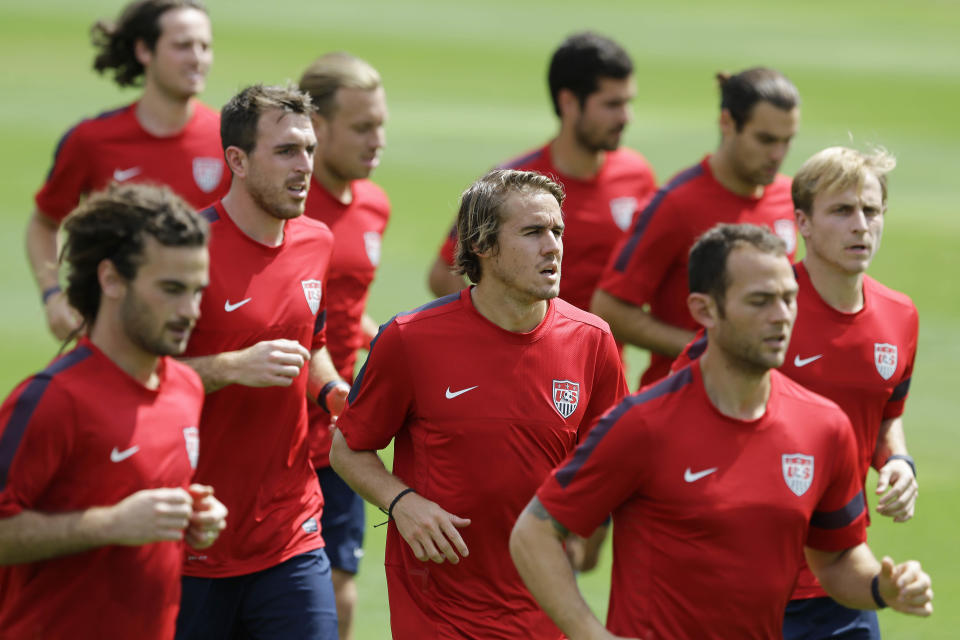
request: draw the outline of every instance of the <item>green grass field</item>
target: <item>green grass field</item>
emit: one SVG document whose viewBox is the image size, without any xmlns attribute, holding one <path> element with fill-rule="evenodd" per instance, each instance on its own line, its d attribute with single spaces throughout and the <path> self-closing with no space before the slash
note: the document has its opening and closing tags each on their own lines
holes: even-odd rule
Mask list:
<svg viewBox="0 0 960 640">
<path fill-rule="evenodd" d="M 716 144 L 717 95 L 712 73 L 761 64 L 779 68 L 792 78 L 803 94 L 803 124 L 784 169 L 790 174 L 814 151 L 833 144 L 882 144 L 897 154 L 900 165 L 892 175 L 886 241 L 871 274 L 913 297 L 921 313 L 920 350 L 906 417 L 908 441 L 919 466 L 921 493 L 916 519 L 902 526 L 876 520 L 869 537 L 875 552 L 920 559 L 934 579 L 936 613 L 931 620 L 915 620 L 884 611 L 880 622 L 887 638 L 955 639 L 960 623 L 960 563 L 955 546 L 959 519 L 955 429 L 960 297 L 957 284 L 960 219 L 956 214 L 956 152 L 960 145 L 960 6 L 948 0 L 850 2 L 817 0 L 792 4 L 754 0 L 648 2 L 633 0 L 453 3 L 436 0 L 327 2 L 211 0 L 216 57 L 204 101 L 218 107 L 245 84 L 294 79 L 317 54 L 344 48 L 371 61 L 384 76 L 391 113 L 384 162 L 375 176 L 393 199 L 394 217 L 384 242 L 381 273 L 371 295 L 370 310 L 380 321 L 429 299 L 424 276 L 453 214 L 459 193 L 478 173 L 549 138 L 555 127 L 544 84 L 549 51 L 569 32 L 593 27 L 621 41 L 635 57 L 639 90 L 627 143 L 647 155 L 662 180 L 696 161 Z M 94 18 L 114 16 L 122 1 L 6 0 L 0 8 L 0 144 L 0 292 L 0 392 L 7 393 L 22 377 L 44 365 L 58 349 L 47 333 L 23 253 L 23 227 L 59 136 L 79 119 L 135 98 L 89 70 L 93 55 L 86 32 Z M 359 579 L 358 640 L 390 637 L 382 565 L 384 528 L 369 530 L 367 554 Z M 604 615 L 609 578 L 609 556 L 601 567 L 581 582 L 591 604 Z M 633 381 L 644 357 L 631 353 Z"/>
</svg>

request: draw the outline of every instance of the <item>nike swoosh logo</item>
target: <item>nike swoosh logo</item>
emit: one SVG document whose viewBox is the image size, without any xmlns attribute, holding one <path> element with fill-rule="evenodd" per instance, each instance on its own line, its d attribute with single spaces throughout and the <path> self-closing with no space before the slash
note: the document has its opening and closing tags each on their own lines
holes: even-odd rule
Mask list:
<svg viewBox="0 0 960 640">
<path fill-rule="evenodd" d="M 684 476 L 684 480 L 688 483 L 695 482 L 713 473 L 719 469 L 716 467 L 707 469 L 693 473 L 689 467 L 685 471 Z"/>
<path fill-rule="evenodd" d="M 811 363 L 821 358 L 823 354 L 819 354 L 808 358 L 801 359 L 797 354 L 794 360 L 794 365 L 799 368 Z"/>
<path fill-rule="evenodd" d="M 228 300 L 225 301 L 224 308 L 226 312 L 231 312 L 251 301 L 253 297 L 249 297 L 236 303 L 232 303 Z"/>
<path fill-rule="evenodd" d="M 122 182 L 134 177 L 141 173 L 141 167 L 134 167 L 129 169 L 124 170 L 116 169 L 113 174 L 113 179 L 117 182 Z"/>
<path fill-rule="evenodd" d="M 117 463 L 122 461 L 130 457 L 139 451 L 139 446 L 137 445 L 123 451 L 119 451 L 115 446 L 110 453 L 110 458 L 112 462 Z"/>
<path fill-rule="evenodd" d="M 455 392 L 451 392 L 449 386 L 446 390 L 445 394 L 447 399 L 451 399 L 459 396 L 465 393 L 474 389 L 478 388 L 478 385 L 470 387 Z"/>
</svg>

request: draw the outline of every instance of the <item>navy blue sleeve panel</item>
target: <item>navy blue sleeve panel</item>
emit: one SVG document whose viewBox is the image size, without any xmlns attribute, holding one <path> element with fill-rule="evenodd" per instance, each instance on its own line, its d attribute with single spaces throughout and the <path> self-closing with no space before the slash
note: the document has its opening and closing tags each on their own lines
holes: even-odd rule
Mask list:
<svg viewBox="0 0 960 640">
<path fill-rule="evenodd" d="M 327 310 L 325 309 L 316 316 L 314 329 L 313 334 L 316 335 L 320 333 L 324 330 L 325 326 Z"/>
<path fill-rule="evenodd" d="M 219 220 L 219 215 L 215 207 L 216 206 L 211 206 L 199 212 L 199 215 L 207 220 L 208 223 L 212 223 Z"/>
<path fill-rule="evenodd" d="M 898 402 L 903 400 L 908 394 L 912 378 L 907 378 L 895 387 L 888 402 Z"/>
<path fill-rule="evenodd" d="M 630 232 L 630 236 L 618 255 L 614 263 L 614 269 L 619 272 L 624 272 L 632 258 L 648 225 L 656 212 L 670 192 L 703 174 L 703 167 L 698 164 L 683 171 L 677 175 L 666 185 L 657 191 L 653 198 L 642 211 Z"/>
<path fill-rule="evenodd" d="M 865 497 L 863 492 L 858 492 L 851 500 L 848 504 L 838 510 L 830 512 L 815 511 L 811 517 L 810 526 L 816 528 L 829 530 L 840 529 L 849 525 L 859 517 L 864 514 L 866 507 Z"/>
<path fill-rule="evenodd" d="M 47 369 L 33 377 L 26 385 L 15 402 L 8 420 L 3 424 L 0 439 L 0 491 L 6 488 L 9 472 L 23 437 L 33 415 L 50 383 L 56 375 L 87 358 L 91 352 L 87 347 L 80 347 L 54 362 Z"/>
<path fill-rule="evenodd" d="M 676 392 L 693 381 L 692 370 L 688 367 L 642 391 L 636 393 L 627 397 L 605 415 L 588 434 L 582 444 L 577 447 L 573 455 L 556 472 L 556 481 L 562 488 L 566 488 L 573 480 L 579 471 L 589 459 L 593 452 L 624 414 L 636 406 Z"/>
<path fill-rule="evenodd" d="M 88 120 L 83 120 L 69 128 L 60 139 L 55 148 L 51 165 L 46 178 L 48 181 L 56 167 L 57 161 L 65 144 L 68 139 L 80 125 Z M 110 117 L 125 110 L 128 107 L 122 107 L 106 111 L 96 116 L 94 119 L 101 119 Z"/>
</svg>

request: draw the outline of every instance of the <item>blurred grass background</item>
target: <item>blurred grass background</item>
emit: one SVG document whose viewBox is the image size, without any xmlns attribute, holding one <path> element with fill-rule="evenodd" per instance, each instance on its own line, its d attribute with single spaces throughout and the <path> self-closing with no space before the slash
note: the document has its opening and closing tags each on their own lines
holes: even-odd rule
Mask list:
<svg viewBox="0 0 960 640">
<path fill-rule="evenodd" d="M 892 175 L 885 242 L 870 274 L 913 297 L 921 313 L 920 351 L 906 416 L 907 439 L 918 464 L 921 489 L 917 517 L 905 526 L 875 519 L 869 538 L 875 552 L 920 559 L 934 579 L 936 613 L 931 620 L 918 620 L 881 612 L 881 625 L 887 638 L 955 638 L 960 627 L 960 564 L 955 544 L 958 521 L 956 453 L 957 365 L 960 360 L 957 242 L 960 238 L 956 154 L 960 144 L 960 6 L 951 0 L 762 2 L 757 0 L 651 2 L 602 0 L 593 3 L 489 0 L 481 3 L 453 3 L 429 0 L 326 3 L 289 0 L 210 0 L 216 58 L 203 100 L 216 108 L 247 83 L 293 81 L 314 57 L 331 50 L 347 50 L 370 61 L 384 76 L 391 115 L 383 164 L 374 177 L 389 193 L 395 213 L 384 242 L 380 274 L 371 294 L 370 311 L 380 321 L 429 299 L 424 277 L 453 215 L 460 190 L 487 168 L 545 142 L 556 130 L 544 78 L 549 55 L 562 37 L 587 27 L 615 37 L 634 55 L 639 92 L 626 143 L 648 156 L 662 181 L 698 160 L 717 143 L 717 96 L 713 72 L 766 64 L 784 71 L 803 95 L 802 126 L 783 169 L 790 174 L 812 153 L 831 144 L 884 145 L 898 156 L 899 166 Z M 88 28 L 96 18 L 116 16 L 121 1 L 6 0 L 0 8 L 0 217 L 0 392 L 7 394 L 17 381 L 45 364 L 59 348 L 46 331 L 23 251 L 24 225 L 59 138 L 74 122 L 136 98 L 135 90 L 122 91 L 92 72 Z M 389 637 L 387 601 L 382 568 L 384 528 L 370 530 L 360 581 L 357 640 Z M 606 554 L 600 568 L 582 579 L 582 587 L 600 616 L 605 615 L 610 560 Z M 642 353 L 629 353 L 632 384 L 645 362 Z"/>
</svg>

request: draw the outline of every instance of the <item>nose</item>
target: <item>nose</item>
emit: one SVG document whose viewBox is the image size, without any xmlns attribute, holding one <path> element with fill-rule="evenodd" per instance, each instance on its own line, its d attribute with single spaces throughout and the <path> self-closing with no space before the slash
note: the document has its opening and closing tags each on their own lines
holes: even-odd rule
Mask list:
<svg viewBox="0 0 960 640">
<path fill-rule="evenodd" d="M 789 142 L 779 142 L 772 145 L 770 158 L 778 164 L 782 163 L 789 150 Z"/>
<path fill-rule="evenodd" d="M 629 102 L 623 105 L 621 116 L 621 122 L 625 125 L 631 122 L 633 118 L 633 109 L 631 104 Z"/>
<path fill-rule="evenodd" d="M 372 138 L 372 147 L 375 149 L 381 149 L 385 147 L 386 143 L 385 128 L 381 126 L 375 129 Z"/>
<path fill-rule="evenodd" d="M 185 299 L 179 311 L 180 315 L 185 318 L 195 321 L 200 317 L 200 309 L 202 297 L 201 291 L 190 295 L 184 296 Z"/>
<path fill-rule="evenodd" d="M 795 318 L 796 310 L 796 306 L 795 302 L 781 298 L 773 305 L 772 310 L 771 321 L 775 324 L 791 324 Z"/>
<path fill-rule="evenodd" d="M 851 221 L 852 229 L 856 232 L 866 232 L 869 226 L 867 220 L 866 215 L 862 207 L 858 206 L 851 217 Z"/>
<path fill-rule="evenodd" d="M 562 236 L 556 236 L 551 230 L 547 230 L 544 234 L 545 238 L 541 246 L 541 251 L 543 255 L 550 255 L 555 254 L 559 255 L 562 251 L 563 244 L 562 243 Z"/>
</svg>

